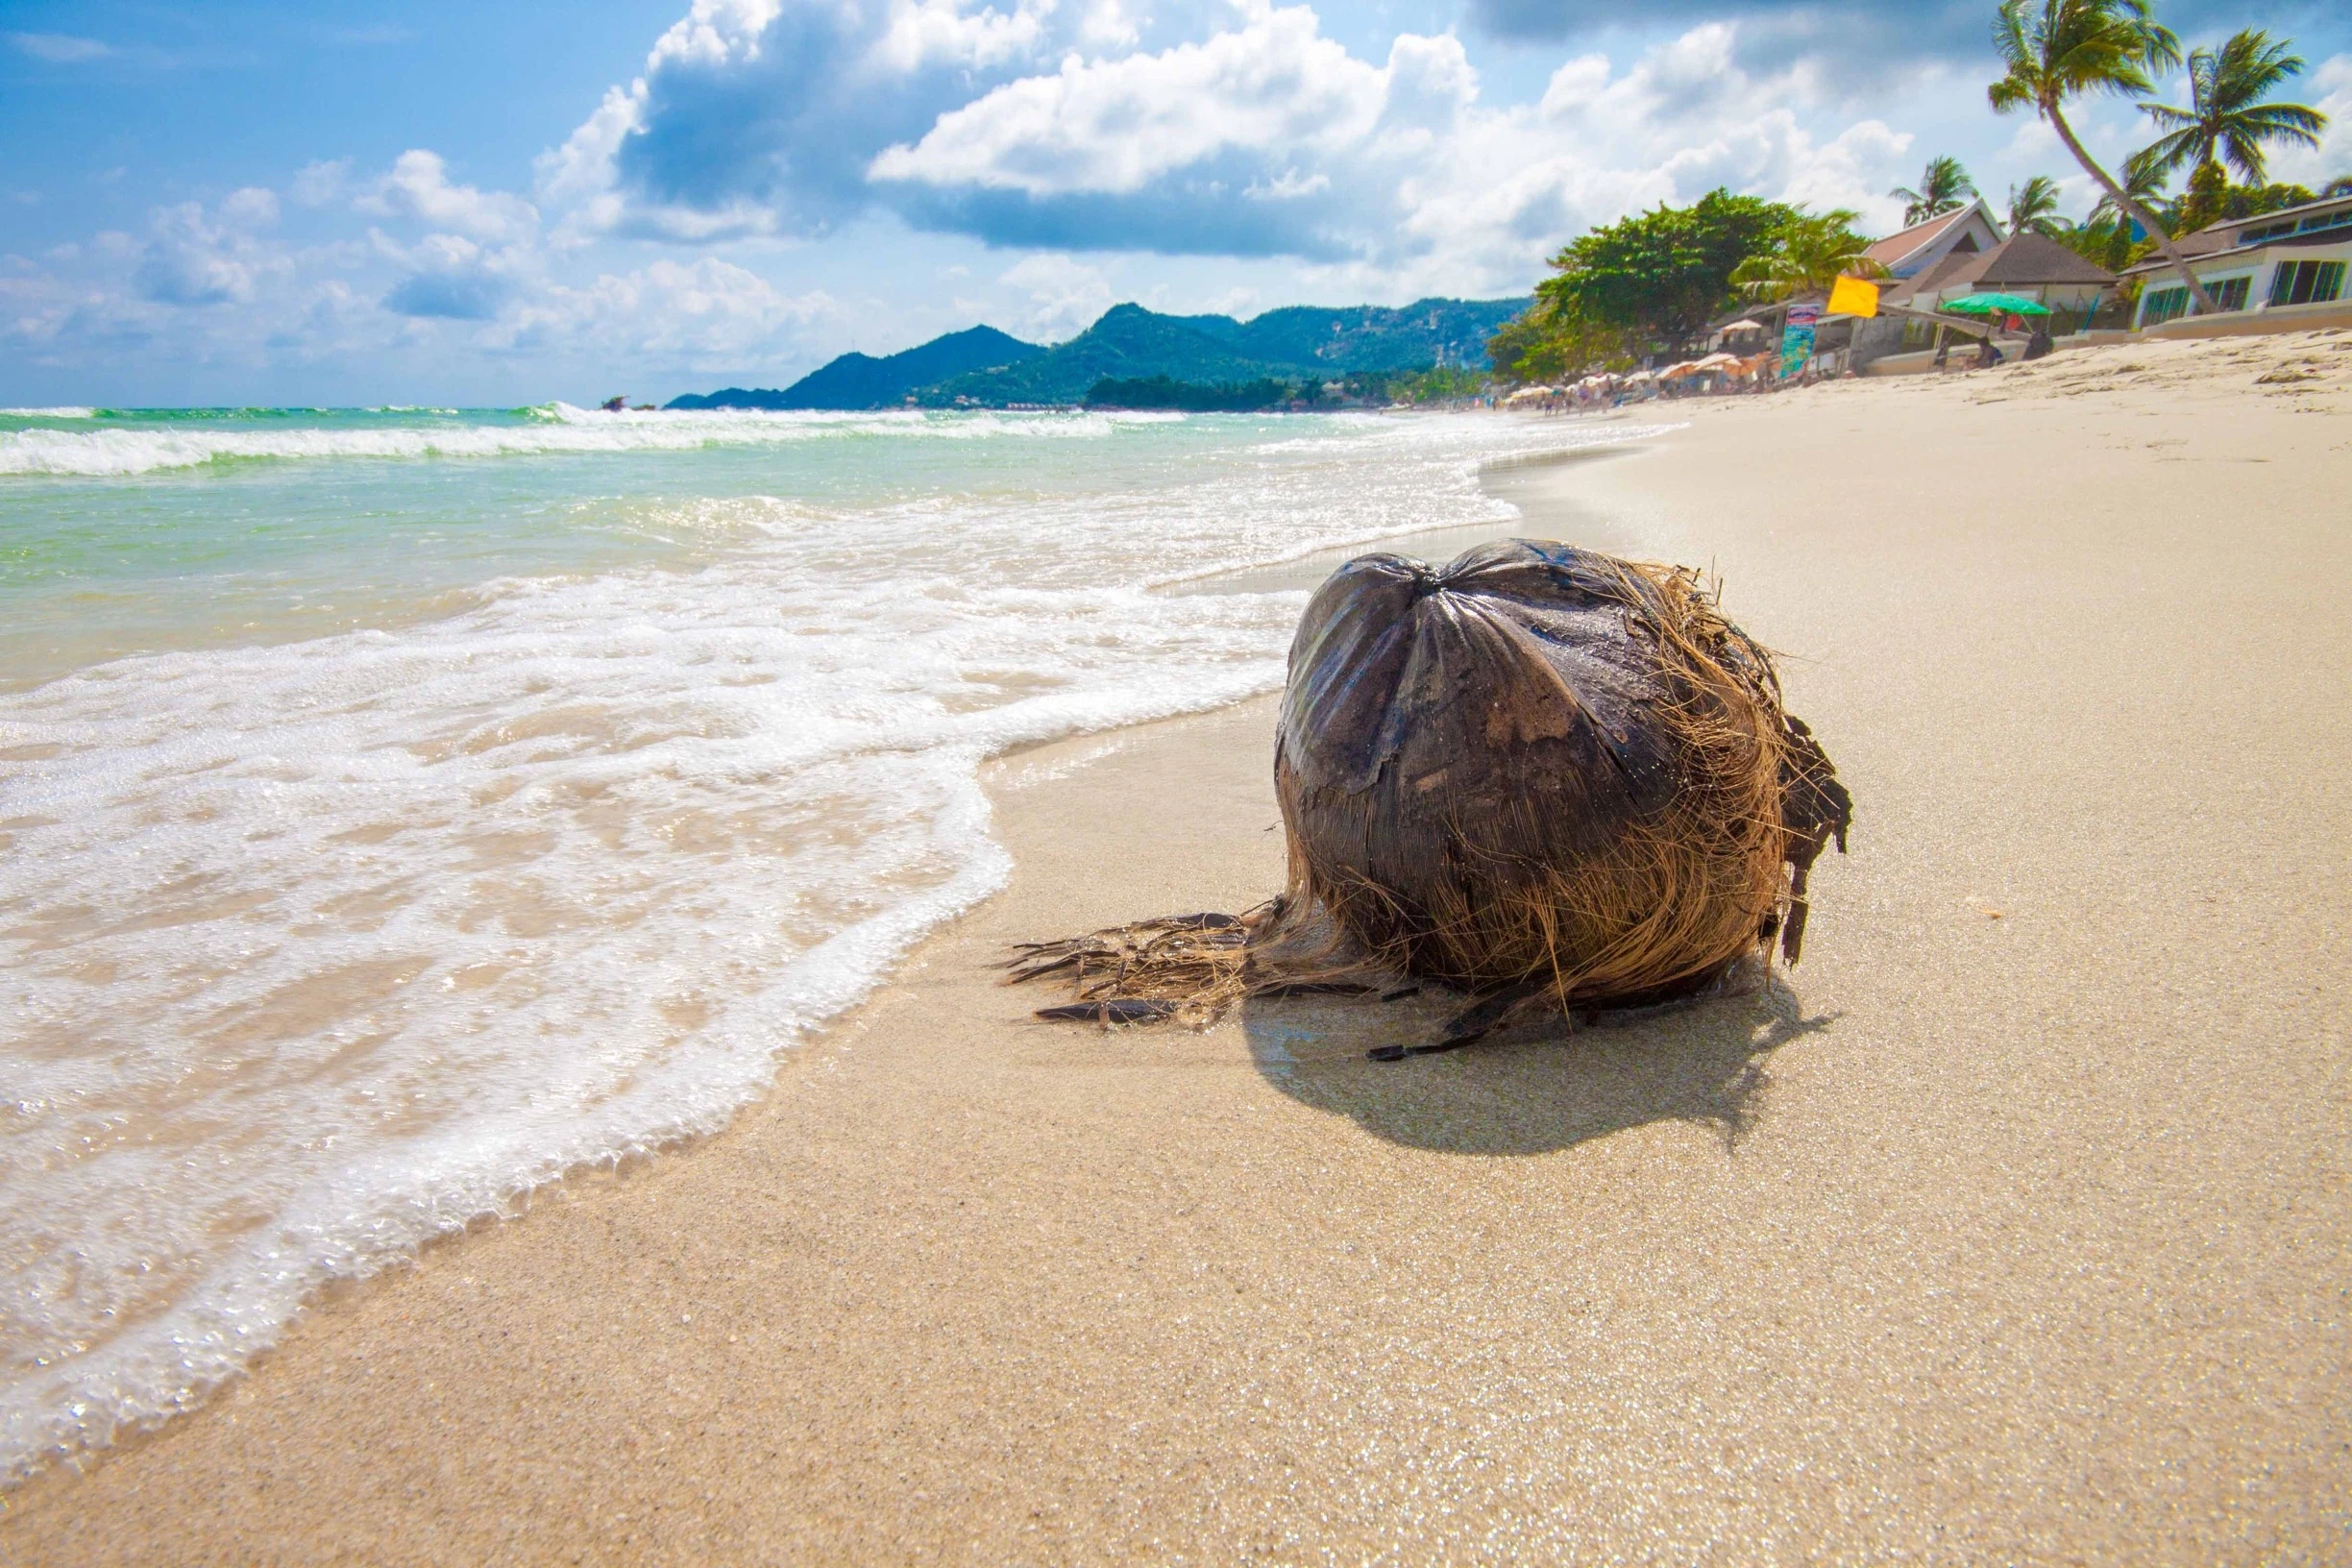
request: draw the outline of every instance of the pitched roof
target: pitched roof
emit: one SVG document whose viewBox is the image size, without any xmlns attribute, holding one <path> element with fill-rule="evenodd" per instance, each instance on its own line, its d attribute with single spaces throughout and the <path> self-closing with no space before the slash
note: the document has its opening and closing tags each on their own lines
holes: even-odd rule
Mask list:
<svg viewBox="0 0 2352 1568">
<path fill-rule="evenodd" d="M 1997 251 L 1997 246 L 1995 251 L 1955 251 L 1946 256 L 1924 271 L 1893 284 L 1895 291 L 1906 297 L 1938 292 L 1948 286 L 1972 284 L 1983 267 Z"/>
<path fill-rule="evenodd" d="M 1981 201 L 1968 203 L 1943 213 L 1938 214 L 1873 243 L 1864 253 L 1870 259 L 1887 267 L 1930 245 L 1948 230 L 1962 222 L 1981 206 Z"/>
<path fill-rule="evenodd" d="M 1986 291 L 2051 284 L 2104 285 L 2115 283 L 2117 276 L 2043 235 L 2026 231 L 1985 252 L 1950 254 L 1922 274 L 1895 285 L 1891 298 L 1905 300 L 1937 296 L 1955 288 Z"/>
<path fill-rule="evenodd" d="M 2049 237 L 2029 231 L 2018 233 L 1984 255 L 1984 264 L 1974 281 L 1986 286 L 2043 283 L 2082 283 L 2112 284 L 2117 276 Z"/>
</svg>

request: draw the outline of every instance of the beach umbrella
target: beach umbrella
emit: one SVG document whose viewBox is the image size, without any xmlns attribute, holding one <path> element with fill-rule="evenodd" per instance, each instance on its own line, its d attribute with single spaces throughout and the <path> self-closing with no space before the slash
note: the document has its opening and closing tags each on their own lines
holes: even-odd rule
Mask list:
<svg viewBox="0 0 2352 1568">
<path fill-rule="evenodd" d="M 1765 325 L 1751 319 L 1742 318 L 1718 330 L 1723 333 L 1766 331 Z"/>
<path fill-rule="evenodd" d="M 1956 300 L 1944 302 L 1936 308 L 1948 312 L 1988 315 L 1997 314 L 2026 316 L 2050 314 L 2048 307 L 2037 302 L 2007 293 L 1977 293 Z"/>
</svg>

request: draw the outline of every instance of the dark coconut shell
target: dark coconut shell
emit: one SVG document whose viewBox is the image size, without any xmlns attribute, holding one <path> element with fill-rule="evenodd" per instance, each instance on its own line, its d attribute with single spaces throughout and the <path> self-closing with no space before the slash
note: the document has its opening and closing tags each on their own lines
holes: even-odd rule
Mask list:
<svg viewBox="0 0 2352 1568">
<path fill-rule="evenodd" d="M 1658 998 L 1700 988 L 1777 932 L 1790 962 L 1801 952 L 1806 869 L 1833 836 L 1842 850 L 1852 803 L 1810 732 L 1784 713 L 1769 654 L 1721 616 L 1713 595 L 1693 572 L 1634 563 L 1556 543 L 1511 541 L 1478 547 L 1440 569 L 1394 554 L 1369 554 L 1345 564 L 1313 595 L 1291 649 L 1275 770 L 1291 852 L 1290 910 L 1318 906 L 1368 955 L 1408 973 L 1476 991 L 1545 982 L 1564 1002 Z"/>
</svg>

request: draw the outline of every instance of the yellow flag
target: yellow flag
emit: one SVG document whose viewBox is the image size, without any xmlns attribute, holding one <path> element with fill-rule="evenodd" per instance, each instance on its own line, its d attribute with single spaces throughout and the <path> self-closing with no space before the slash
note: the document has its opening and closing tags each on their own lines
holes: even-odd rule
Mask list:
<svg viewBox="0 0 2352 1568">
<path fill-rule="evenodd" d="M 1874 318 L 1877 313 L 1878 287 L 1875 283 L 1853 278 L 1841 276 L 1834 281 L 1824 313 Z"/>
</svg>

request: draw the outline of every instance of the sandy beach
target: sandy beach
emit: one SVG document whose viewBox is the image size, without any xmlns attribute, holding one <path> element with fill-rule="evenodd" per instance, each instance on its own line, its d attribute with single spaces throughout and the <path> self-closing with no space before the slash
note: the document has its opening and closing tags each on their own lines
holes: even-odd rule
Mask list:
<svg viewBox="0 0 2352 1568">
<path fill-rule="evenodd" d="M 14 1564 L 670 1562 L 2291 1562 L 2352 1554 L 2352 334 L 2105 347 L 1998 372 L 1672 406 L 1688 428 L 1616 455 L 1492 474 L 1531 535 L 1714 568 L 1857 796 L 1853 851 L 1820 866 L 1804 963 L 1767 993 L 1625 1025 L 1377 1065 L 1363 1047 L 1433 1027 L 1417 1004 L 1262 1003 L 1206 1033 L 1047 1026 L 1027 1016 L 1052 997 L 995 984 L 1007 943 L 1162 913 L 1248 906 L 1279 888 L 1284 855 L 1270 781 L 1272 700 L 1021 752 L 994 765 L 997 831 L 1017 865 L 1008 890 L 923 944 L 886 989 L 780 1067 L 773 1090 L 719 1138 L 545 1192 L 531 1210 L 314 1307 L 254 1373 L 159 1433 L 0 1498 L 0 1559 Z"/>
</svg>

